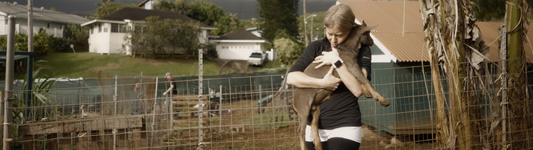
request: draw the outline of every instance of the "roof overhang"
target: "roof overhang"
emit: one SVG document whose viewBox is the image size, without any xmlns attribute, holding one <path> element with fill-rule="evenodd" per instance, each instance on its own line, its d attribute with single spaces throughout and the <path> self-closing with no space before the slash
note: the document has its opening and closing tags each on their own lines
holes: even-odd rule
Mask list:
<svg viewBox="0 0 533 150">
<path fill-rule="evenodd" d="M 201 29 L 206 30 L 217 30 L 217 28 L 213 27 L 201 27 Z"/>
<path fill-rule="evenodd" d="M 85 26 L 95 23 L 99 22 L 112 23 L 116 23 L 125 24 L 125 21 L 108 20 L 107 20 L 96 19 L 82 24 L 81 25 L 81 26 Z"/>
<path fill-rule="evenodd" d="M 209 41 L 216 42 L 232 43 L 270 43 L 265 40 L 238 40 L 226 39 L 222 39 L 220 40 L 211 40 Z"/>
</svg>

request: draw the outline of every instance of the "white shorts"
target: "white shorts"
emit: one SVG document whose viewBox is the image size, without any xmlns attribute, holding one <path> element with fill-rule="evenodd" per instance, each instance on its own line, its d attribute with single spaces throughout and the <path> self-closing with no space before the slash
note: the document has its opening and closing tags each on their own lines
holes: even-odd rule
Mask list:
<svg viewBox="0 0 533 150">
<path fill-rule="evenodd" d="M 332 138 L 342 138 L 354 141 L 360 143 L 361 143 L 362 133 L 362 129 L 359 125 L 359 127 L 353 126 L 349 126 L 347 127 L 343 127 L 332 129 L 318 129 L 319 136 L 321 142 L 325 142 Z M 313 135 L 311 132 L 311 127 L 308 125 L 306 125 L 305 132 L 305 141 L 308 142 L 313 142 L 314 138 L 313 139 Z"/>
</svg>

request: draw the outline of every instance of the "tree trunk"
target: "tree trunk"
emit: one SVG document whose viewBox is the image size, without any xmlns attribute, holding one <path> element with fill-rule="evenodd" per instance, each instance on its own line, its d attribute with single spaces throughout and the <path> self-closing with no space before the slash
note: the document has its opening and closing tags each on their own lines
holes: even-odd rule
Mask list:
<svg viewBox="0 0 533 150">
<path fill-rule="evenodd" d="M 509 149 L 526 149 L 527 147 L 525 139 L 527 139 L 527 128 L 526 116 L 528 112 L 528 103 L 526 95 L 526 83 L 525 76 L 526 72 L 525 59 L 523 47 L 523 40 L 522 35 L 525 35 L 524 30 L 523 22 L 527 21 L 526 19 L 527 5 L 526 1 L 518 0 L 508 0 L 505 24 L 507 29 L 508 65 L 508 72 L 509 78 L 507 78 L 508 88 L 508 104 L 502 106 L 507 108 L 508 110 L 504 118 L 507 118 L 508 126 L 504 127 L 507 129 L 506 135 L 507 139 L 504 139 L 504 145 L 510 144 Z"/>
<path fill-rule="evenodd" d="M 436 97 L 437 139 L 438 147 L 448 149 L 482 149 L 480 142 L 484 123 L 482 123 L 479 97 L 475 92 L 482 83 L 470 80 L 479 77 L 480 73 L 477 70 L 481 68 L 476 66 L 480 63 L 472 61 L 474 51 L 483 51 L 484 45 L 483 40 L 476 37 L 481 37 L 477 27 L 475 24 L 475 19 L 469 18 L 473 13 L 471 4 L 466 0 L 419 0 L 423 14 L 424 28 L 426 39 L 426 45 L 428 49 L 432 71 L 432 78 Z M 449 106 L 446 102 L 440 75 L 445 74 L 448 87 Z M 468 44 L 468 48 L 464 46 Z M 438 67 L 440 66 L 443 72 Z"/>
</svg>

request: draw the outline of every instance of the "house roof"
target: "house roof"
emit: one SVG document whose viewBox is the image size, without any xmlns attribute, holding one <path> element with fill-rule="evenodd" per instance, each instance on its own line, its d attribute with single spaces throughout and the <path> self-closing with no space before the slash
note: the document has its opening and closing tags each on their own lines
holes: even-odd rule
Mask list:
<svg viewBox="0 0 533 150">
<path fill-rule="evenodd" d="M 220 37 L 219 39 L 224 40 L 265 40 L 256 36 L 250 32 L 243 28 L 240 29 L 236 30 L 226 34 L 226 35 Z"/>
<path fill-rule="evenodd" d="M 44 9 L 34 7 L 33 10 L 33 19 L 35 20 L 39 20 L 52 22 L 67 23 L 80 24 L 89 21 L 88 19 L 72 14 L 68 14 L 57 11 L 55 11 Z M 1 3 L 0 6 L 0 14 L 6 15 L 14 15 L 18 18 L 27 18 L 27 11 L 28 13 L 27 5 L 22 5 L 14 3 L 9 3 L 5 2 L 7 3 Z"/>
<path fill-rule="evenodd" d="M 381 50 L 388 51 L 397 59 L 398 62 L 412 62 L 429 61 L 427 50 L 425 50 L 423 27 L 423 24 L 420 12 L 419 11 L 420 5 L 418 1 L 405 1 L 405 29 L 402 37 L 402 32 L 404 20 L 403 14 L 404 6 L 404 1 L 364 1 L 342 0 L 337 0 L 340 3 L 349 5 L 356 16 L 356 20 L 360 22 L 364 20 L 368 25 L 379 25 L 370 32 L 374 37 L 376 45 L 380 46 L 378 43 L 382 44 Z M 491 49 L 489 59 L 493 60 L 499 60 L 498 47 L 498 42 L 494 42 L 491 46 L 490 43 L 499 37 L 497 28 L 503 23 L 476 22 L 482 33 L 486 45 L 489 45 Z M 526 51 L 526 55 L 533 60 L 533 54 L 529 45 L 523 45 Z M 528 37 L 533 40 L 533 33 L 528 33 Z"/>
<path fill-rule="evenodd" d="M 151 0 L 144 0 L 138 4 L 137 5 L 137 6 L 142 7 L 144 4 L 145 6 L 146 1 L 147 2 Z"/>
<path fill-rule="evenodd" d="M 160 19 L 179 19 L 183 21 L 191 21 L 200 23 L 201 28 L 202 27 L 209 28 L 215 28 L 210 26 L 209 26 L 188 17 L 184 15 L 178 13 L 166 11 L 152 10 L 148 10 L 136 8 L 125 7 L 110 14 L 101 18 L 97 19 L 98 20 L 103 21 L 101 20 L 118 21 L 124 21 L 125 19 L 134 20 L 143 20 L 147 17 L 152 16 L 159 16 Z"/>
<path fill-rule="evenodd" d="M 499 42 L 496 40 L 498 39 L 500 35 L 498 29 L 498 28 L 505 23 L 501 22 L 476 22 L 476 23 L 480 29 L 484 40 L 486 45 L 489 45 L 490 49 L 490 54 L 488 57 L 491 61 L 501 60 L 499 52 Z M 526 39 L 524 40 L 527 41 L 523 43 L 523 47 L 525 52 L 526 58 L 528 63 L 533 63 L 533 50 L 531 42 Z M 533 34 L 530 30 L 527 34 L 527 37 L 531 40 L 533 40 Z M 529 24 L 528 29 L 533 29 L 533 24 Z M 493 44 L 490 43 L 493 42 Z"/>
</svg>

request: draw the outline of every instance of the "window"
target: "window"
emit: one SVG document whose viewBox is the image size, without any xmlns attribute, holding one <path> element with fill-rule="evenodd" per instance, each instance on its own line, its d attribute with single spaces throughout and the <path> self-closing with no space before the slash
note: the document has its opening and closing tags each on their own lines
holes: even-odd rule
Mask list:
<svg viewBox="0 0 533 150">
<path fill-rule="evenodd" d="M 51 25 L 50 22 L 48 22 L 46 28 L 50 28 Z"/>
<path fill-rule="evenodd" d="M 125 33 L 125 28 L 123 24 L 112 23 L 111 26 L 111 32 L 114 33 Z"/>
<path fill-rule="evenodd" d="M 90 34 L 93 34 L 94 32 L 94 27 L 91 27 L 90 30 Z"/>
<path fill-rule="evenodd" d="M 103 31 L 102 30 L 101 24 L 98 24 L 98 31 L 99 33 Z"/>
</svg>

